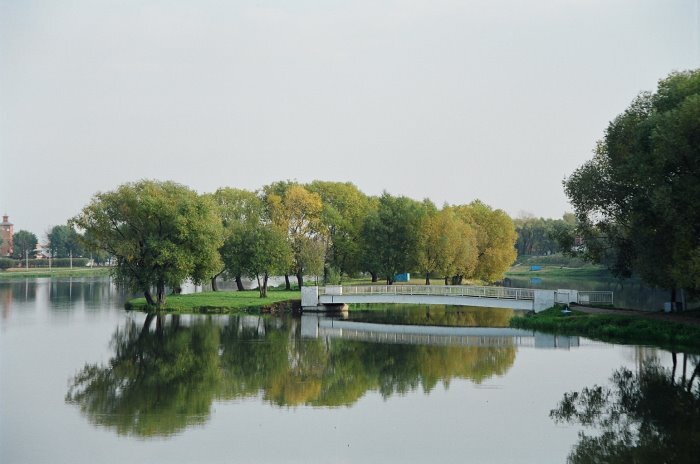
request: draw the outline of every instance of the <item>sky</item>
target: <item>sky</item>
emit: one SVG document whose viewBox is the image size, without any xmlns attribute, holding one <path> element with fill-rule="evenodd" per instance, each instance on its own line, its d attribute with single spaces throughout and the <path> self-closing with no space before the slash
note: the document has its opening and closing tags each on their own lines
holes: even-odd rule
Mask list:
<svg viewBox="0 0 700 464">
<path fill-rule="evenodd" d="M 254 190 L 279 179 L 349 181 L 371 196 L 387 193 L 459 205 L 479 199 L 512 215 L 559 217 L 571 208 L 563 192 L 562 181 L 589 158 L 607 126 L 642 91 L 654 91 L 659 80 L 673 71 L 700 68 L 700 0 L 259 0 L 255 1 L 183 0 L 0 0 L 0 208 L 19 229 L 30 230 L 43 239 L 48 229 L 79 213 L 95 193 L 141 179 L 174 180 L 203 193 L 227 186 Z"/>
</svg>

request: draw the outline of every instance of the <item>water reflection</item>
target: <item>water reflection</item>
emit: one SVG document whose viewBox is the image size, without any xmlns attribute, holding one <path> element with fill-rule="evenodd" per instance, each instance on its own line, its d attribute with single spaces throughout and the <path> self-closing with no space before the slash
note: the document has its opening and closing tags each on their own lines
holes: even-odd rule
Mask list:
<svg viewBox="0 0 700 464">
<path fill-rule="evenodd" d="M 508 327 L 510 319 L 514 316 L 515 311 L 511 309 L 505 309 L 474 307 L 460 307 L 440 305 L 411 305 L 391 304 L 378 308 L 378 305 L 354 305 L 348 315 L 349 320 L 361 322 L 369 322 L 389 324 L 399 324 L 460 327 Z"/>
<path fill-rule="evenodd" d="M 605 462 L 610 463 L 696 463 L 700 452 L 700 357 L 683 355 L 682 366 L 678 366 L 677 356 L 674 352 L 672 368 L 663 368 L 655 358 L 645 362 L 634 372 L 626 368 L 619 369 L 612 374 L 610 387 L 596 386 L 565 394 L 557 409 L 551 410 L 550 415 L 556 422 L 579 424 L 594 428 L 594 434 L 580 432 L 578 441 L 569 455 L 568 462 L 575 463 Z"/>
<path fill-rule="evenodd" d="M 492 376 L 505 374 L 514 363 L 516 346 L 479 347 L 381 344 L 325 338 L 311 339 L 300 337 L 300 319 L 247 316 L 232 316 L 228 318 L 160 316 L 149 315 L 141 326 L 132 321 L 117 329 L 112 340 L 113 355 L 106 365 L 87 364 L 71 381 L 66 401 L 77 405 L 92 423 L 114 429 L 119 434 L 142 436 L 167 436 L 209 419 L 212 401 L 258 397 L 275 406 L 292 406 L 335 407 L 353 405 L 369 391 L 378 391 L 384 398 L 418 389 L 429 392 L 440 384 L 448 387 L 452 379 L 466 379 L 478 383 Z"/>
<path fill-rule="evenodd" d="M 51 310 L 67 311 L 77 309 L 84 309 L 95 310 L 113 306 L 115 302 L 119 307 L 128 295 L 125 291 L 118 289 L 109 277 L 97 276 L 93 277 L 29 278 L 17 278 L 5 281 L 0 286 L 0 306 L 3 319 L 8 319 L 15 309 L 24 308 L 34 308 L 46 304 Z"/>
</svg>

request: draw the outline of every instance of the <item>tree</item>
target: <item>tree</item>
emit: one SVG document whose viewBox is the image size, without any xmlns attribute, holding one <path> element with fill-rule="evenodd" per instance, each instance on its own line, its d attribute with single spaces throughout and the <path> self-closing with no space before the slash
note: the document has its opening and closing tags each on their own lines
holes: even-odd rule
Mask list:
<svg viewBox="0 0 700 464">
<path fill-rule="evenodd" d="M 676 288 L 685 288 L 697 293 L 700 289 L 700 165 L 700 70 L 673 73 L 659 82 L 657 93 L 641 93 L 625 111 L 610 123 L 602 140 L 598 142 L 593 158 L 577 169 L 564 183 L 565 192 L 573 205 L 579 226 L 577 232 L 584 240 L 586 258 L 604 263 L 618 276 L 640 275 L 647 283 L 671 290 L 674 302 Z"/>
<path fill-rule="evenodd" d="M 221 266 L 218 250 L 223 241 L 221 220 L 210 198 L 201 196 L 188 188 L 172 182 L 143 180 L 135 183 L 124 184 L 114 191 L 95 195 L 91 201 L 70 223 L 87 232 L 83 239 L 89 247 L 102 249 L 116 258 L 115 276 L 118 282 L 134 290 L 143 292 L 149 305 L 161 306 L 165 301 L 165 286 L 177 287 L 187 278 L 198 284 L 208 278 Z M 155 287 L 157 296 L 155 301 L 151 294 L 151 287 Z"/>
<path fill-rule="evenodd" d="M 13 257 L 20 259 L 31 256 L 33 251 L 37 248 L 38 241 L 36 236 L 32 233 L 24 230 L 20 230 L 13 235 Z"/>
<path fill-rule="evenodd" d="M 403 196 L 395 197 L 385 192 L 379 198 L 377 210 L 370 213 L 364 225 L 362 235 L 365 248 L 364 253 L 368 270 L 374 270 L 386 278 L 387 284 L 393 284 L 394 278 L 396 274 L 409 271 L 415 267 L 418 253 L 418 247 L 422 217 L 425 213 L 425 205 Z"/>
<path fill-rule="evenodd" d="M 351 275 L 362 271 L 361 238 L 362 227 L 369 212 L 372 208 L 372 201 L 352 183 L 328 182 L 317 180 L 306 186 L 309 191 L 320 196 L 322 203 L 321 221 L 324 229 L 328 234 L 329 243 L 326 263 L 328 267 L 336 269 L 342 278 L 343 274 Z"/>
<path fill-rule="evenodd" d="M 220 188 L 212 195 L 212 199 L 217 206 L 224 230 L 224 240 L 220 252 L 223 264 L 212 278 L 212 290 L 216 292 L 216 277 L 225 272 L 230 276 L 234 277 L 239 291 L 244 290 L 241 278 L 244 273 L 243 261 L 246 250 L 240 248 L 241 241 L 239 236 L 248 225 L 260 222 L 264 212 L 263 203 L 255 192 L 232 188 Z"/>
<path fill-rule="evenodd" d="M 514 247 L 517 237 L 512 219 L 503 211 L 499 209 L 495 210 L 477 199 L 470 204 L 452 207 L 455 212 L 463 221 L 471 226 L 475 232 L 478 255 L 474 276 L 484 281 L 491 282 L 501 279 L 503 275 L 513 263 L 516 257 L 516 251 Z"/>
<path fill-rule="evenodd" d="M 267 284 L 269 276 L 289 268 L 292 257 L 292 253 L 285 232 L 272 224 L 259 222 L 246 223 L 233 240 L 237 243 L 233 246 L 245 252 L 241 256 L 241 268 L 245 274 L 257 280 L 260 298 L 267 297 Z"/>
<path fill-rule="evenodd" d="M 281 186 L 271 187 L 264 189 L 267 193 L 265 198 L 272 223 L 277 227 L 286 231 L 293 257 L 291 264 L 290 271 L 296 275 L 299 287 L 303 287 L 303 277 L 305 272 L 321 272 L 317 265 L 315 270 L 313 266 L 319 262 L 323 263 L 325 255 L 327 233 L 322 224 L 321 217 L 323 206 L 320 196 L 297 184 L 281 184 Z M 284 187 L 282 196 L 275 192 Z"/>
<path fill-rule="evenodd" d="M 82 256 L 83 252 L 83 249 L 79 235 L 71 225 L 56 225 L 47 232 L 47 236 L 49 248 L 52 257 L 57 258 L 62 258 Z"/>
<path fill-rule="evenodd" d="M 420 271 L 425 275 L 426 285 L 430 285 L 430 274 L 436 272 L 448 282 L 449 276 L 459 275 L 468 277 L 472 274 L 476 266 L 477 254 L 475 236 L 471 228 L 456 216 L 452 210 L 446 208 L 441 211 L 425 215 L 421 225 L 420 240 L 418 246 L 417 264 Z"/>
</svg>

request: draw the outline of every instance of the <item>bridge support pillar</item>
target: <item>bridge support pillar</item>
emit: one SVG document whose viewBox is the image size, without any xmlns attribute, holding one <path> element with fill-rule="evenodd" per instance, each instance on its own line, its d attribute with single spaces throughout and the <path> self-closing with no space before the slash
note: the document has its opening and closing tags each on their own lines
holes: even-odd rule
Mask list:
<svg viewBox="0 0 700 464">
<path fill-rule="evenodd" d="M 534 290 L 533 309 L 536 313 L 544 310 L 554 306 L 555 304 L 555 296 L 556 292 L 553 290 Z"/>
<path fill-rule="evenodd" d="M 312 287 L 302 287 L 301 292 L 301 301 L 302 311 L 309 312 L 344 312 L 348 310 L 348 305 L 344 303 L 325 304 L 321 304 L 319 300 L 319 289 L 316 285 Z"/>
</svg>

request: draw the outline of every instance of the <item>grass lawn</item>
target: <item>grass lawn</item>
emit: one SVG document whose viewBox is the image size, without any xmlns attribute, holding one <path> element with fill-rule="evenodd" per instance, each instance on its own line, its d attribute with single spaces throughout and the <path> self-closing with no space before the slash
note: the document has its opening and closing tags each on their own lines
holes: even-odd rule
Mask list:
<svg viewBox="0 0 700 464">
<path fill-rule="evenodd" d="M 3 271 L 0 271 L 0 279 L 28 278 L 43 277 L 70 277 L 93 276 L 108 275 L 110 271 L 110 268 L 100 267 L 93 268 L 82 267 L 78 268 L 53 268 L 50 270 L 47 268 L 31 268 L 27 269 L 19 268 L 14 268 Z"/>
<path fill-rule="evenodd" d="M 247 312 L 259 312 L 278 309 L 290 309 L 300 303 L 300 291 L 288 291 L 268 290 L 267 298 L 260 298 L 257 290 L 251 291 L 230 291 L 206 292 L 183 295 L 168 295 L 164 306 L 161 311 L 177 313 L 222 313 Z M 155 309 L 147 306 L 145 298 L 137 298 L 126 302 L 126 309 L 144 311 Z"/>
<path fill-rule="evenodd" d="M 589 314 L 574 310 L 568 315 L 563 315 L 560 308 L 551 308 L 536 314 L 520 317 L 514 317 L 510 322 L 511 327 L 529 329 L 566 335 L 576 335 L 608 342 L 627 344 L 650 345 L 658 346 L 671 350 L 700 353 L 700 326 L 662 320 L 651 319 L 639 316 L 616 315 L 610 314 Z"/>
<path fill-rule="evenodd" d="M 541 266 L 541 269 L 537 271 L 531 271 L 530 266 L 522 265 L 515 265 L 505 274 L 506 277 L 511 276 L 544 277 L 586 278 L 597 277 L 604 278 L 612 276 L 608 270 L 602 266 L 588 265 L 574 268 L 570 268 L 558 266 Z"/>
</svg>

